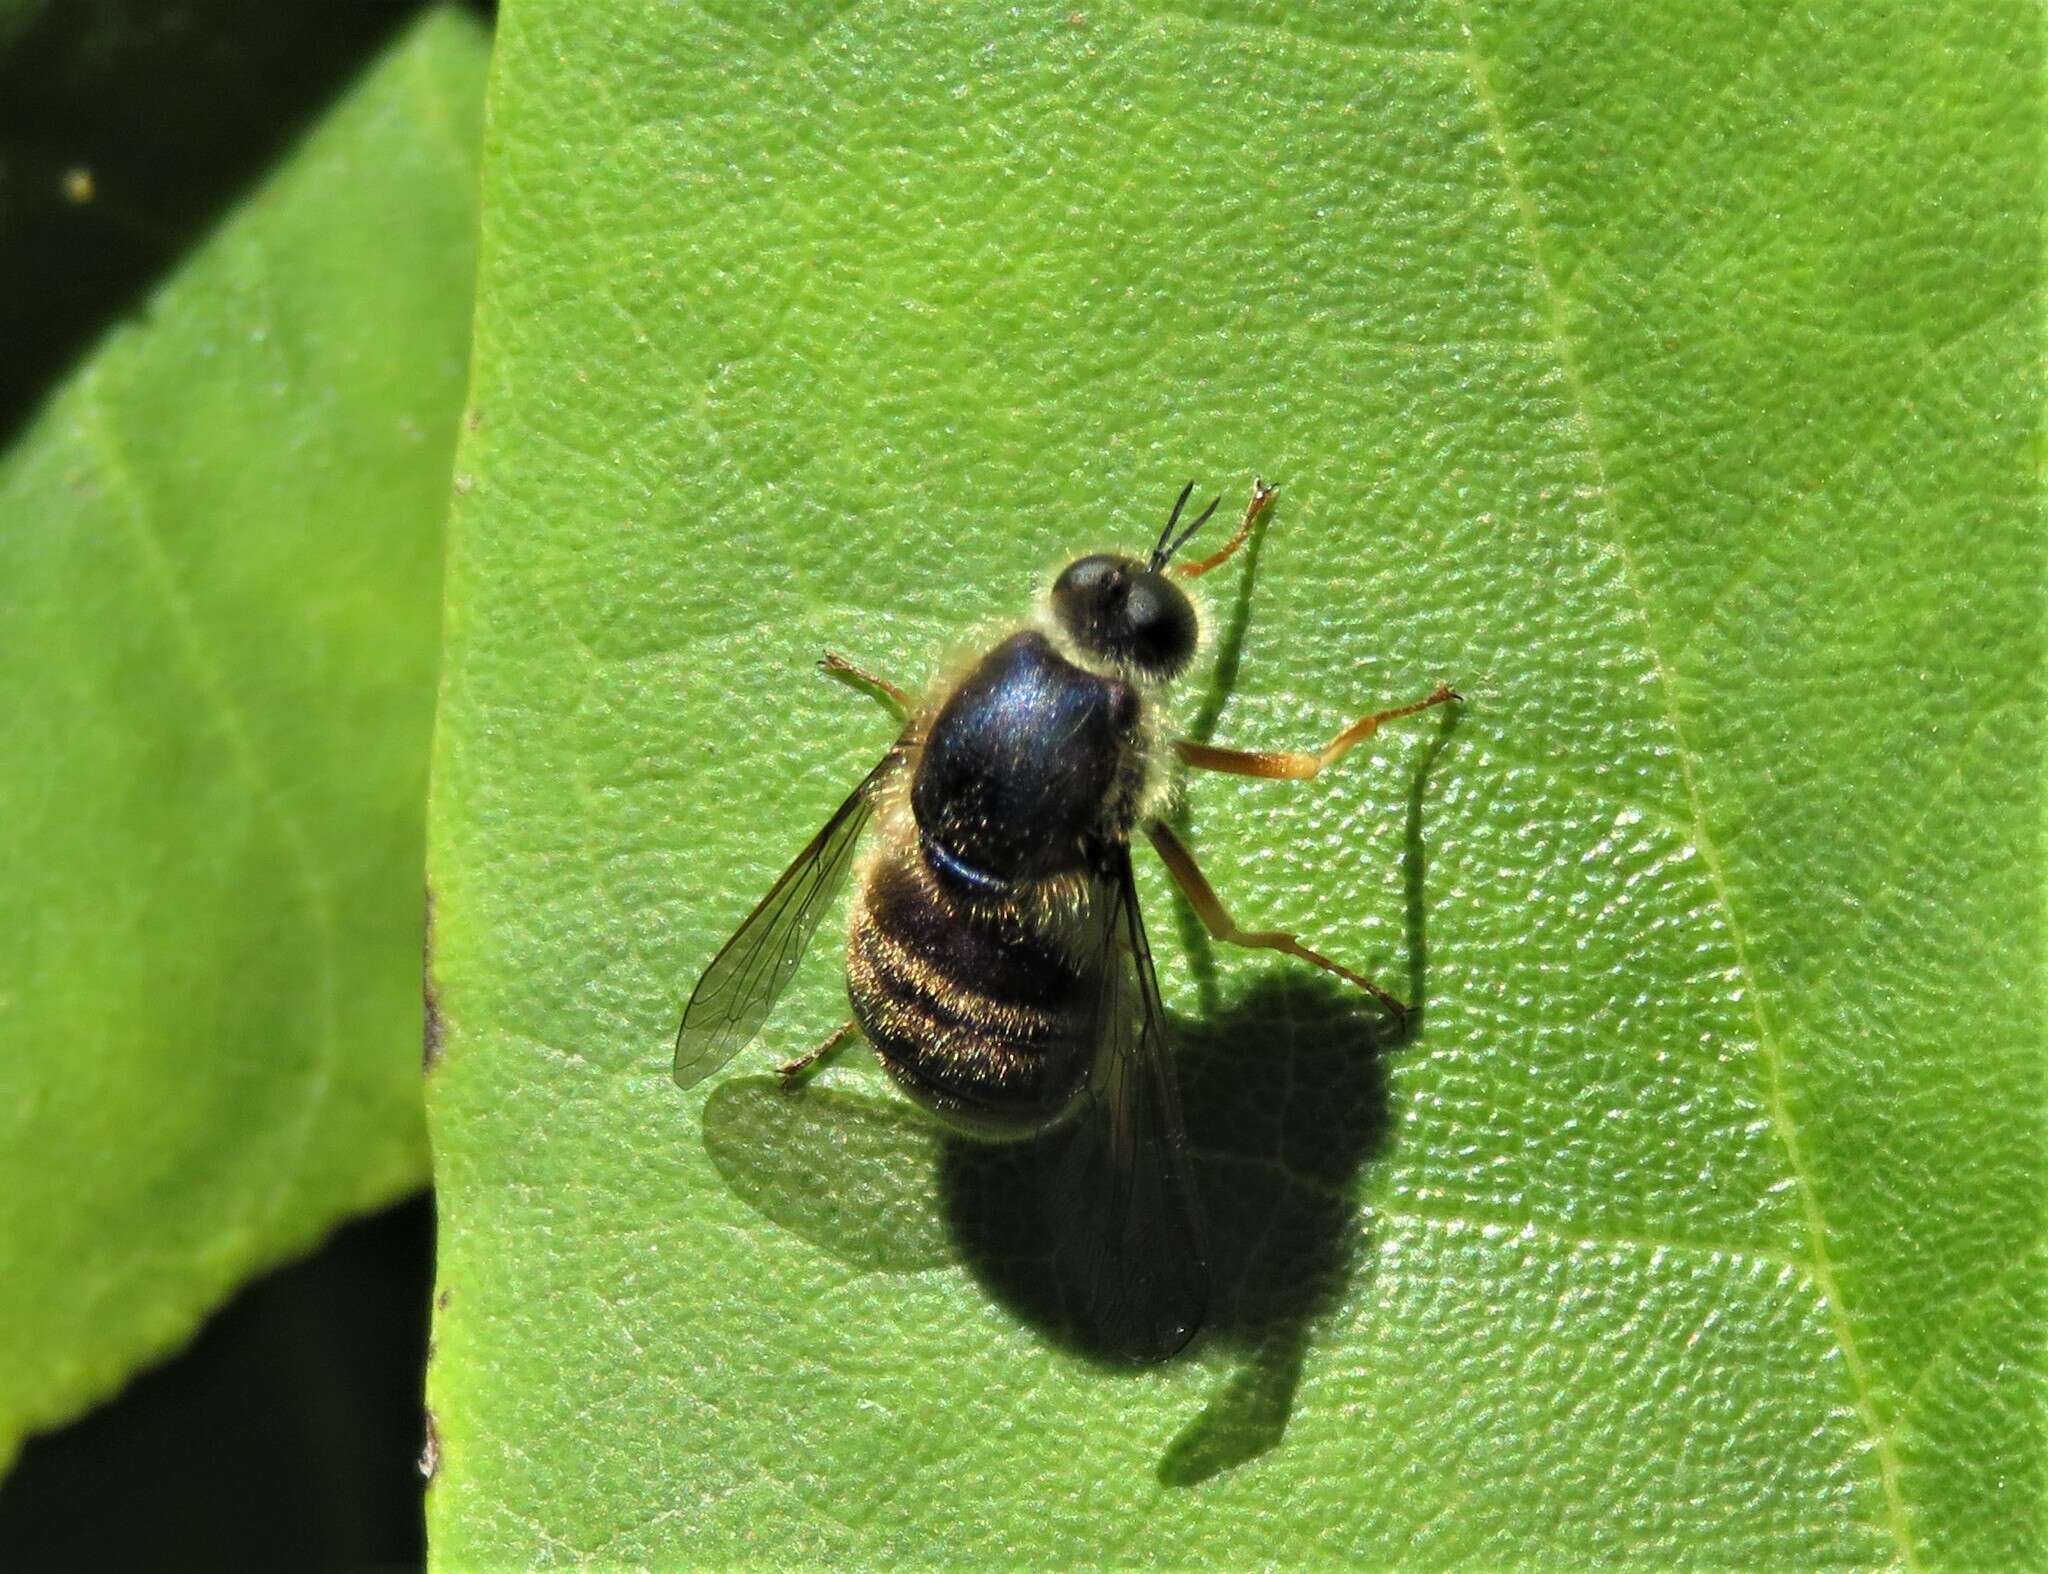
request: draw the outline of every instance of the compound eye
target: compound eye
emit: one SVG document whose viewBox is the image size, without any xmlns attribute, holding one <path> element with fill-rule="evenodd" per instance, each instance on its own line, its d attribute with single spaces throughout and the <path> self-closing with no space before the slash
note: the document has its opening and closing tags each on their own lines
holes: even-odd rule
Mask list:
<svg viewBox="0 0 2048 1574">
<path fill-rule="evenodd" d="M 1065 568 L 1054 583 L 1052 598 L 1054 613 L 1071 634 L 1089 648 L 1101 648 L 1119 624 L 1122 602 L 1131 575 L 1140 566 L 1114 555 L 1102 554 L 1078 559 Z"/>
<path fill-rule="evenodd" d="M 1154 582 L 1158 576 L 1148 573 L 1135 580 L 1126 596 L 1125 613 L 1134 634 L 1143 637 L 1149 636 L 1167 615 L 1167 605 L 1161 594 L 1162 587 Z"/>
<path fill-rule="evenodd" d="M 1132 660 L 1161 676 L 1175 676 L 1193 656 L 1198 635 L 1193 608 L 1183 593 L 1158 573 L 1144 570 L 1133 577 L 1123 608 Z"/>
<path fill-rule="evenodd" d="M 1103 594 L 1126 566 L 1124 560 L 1112 555 L 1101 554 L 1078 559 L 1067 566 L 1055 581 L 1054 594 L 1062 598 L 1095 600 Z"/>
</svg>

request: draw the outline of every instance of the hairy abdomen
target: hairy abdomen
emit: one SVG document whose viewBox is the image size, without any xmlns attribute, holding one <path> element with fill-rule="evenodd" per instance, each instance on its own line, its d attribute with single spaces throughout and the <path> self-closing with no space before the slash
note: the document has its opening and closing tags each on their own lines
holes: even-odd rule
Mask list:
<svg viewBox="0 0 2048 1574">
<path fill-rule="evenodd" d="M 848 937 L 847 980 L 854 1012 L 881 1061 L 910 1096 L 950 1123 L 983 1136 L 1026 1136 L 1057 1120 L 1070 1109 L 1088 1079 L 1099 977 L 1092 967 L 1077 966 L 1066 930 L 1081 919 L 1033 913 L 1031 891 L 969 903 L 949 892 L 933 874 L 917 840 L 880 848 L 862 868 Z"/>
</svg>

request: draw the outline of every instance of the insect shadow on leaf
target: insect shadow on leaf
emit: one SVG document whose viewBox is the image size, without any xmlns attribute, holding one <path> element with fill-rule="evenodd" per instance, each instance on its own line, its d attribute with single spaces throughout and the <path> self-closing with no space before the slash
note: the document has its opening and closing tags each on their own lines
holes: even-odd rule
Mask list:
<svg viewBox="0 0 2048 1574">
<path fill-rule="evenodd" d="M 1200 1198 L 1211 1291 L 1205 1338 L 1257 1348 L 1282 1333 L 1289 1345 L 1342 1288 L 1355 1255 L 1354 1207 L 1344 1196 L 1352 1175 L 1383 1146 L 1388 1126 L 1382 1053 L 1391 1029 L 1337 985 L 1290 976 L 1275 967 L 1214 1016 L 1172 1019 L 1195 1184 Z M 1101 1326 L 1083 1313 L 1096 1225 L 1083 1199 L 1068 1194 L 1062 1144 L 1091 1139 L 1084 1127 L 1011 1148 L 948 1141 L 941 1157 L 940 1196 L 959 1254 L 989 1293 L 1060 1345 L 1108 1366 L 1140 1362 L 1150 1353 L 1118 1343 L 1119 1325 Z"/>
</svg>

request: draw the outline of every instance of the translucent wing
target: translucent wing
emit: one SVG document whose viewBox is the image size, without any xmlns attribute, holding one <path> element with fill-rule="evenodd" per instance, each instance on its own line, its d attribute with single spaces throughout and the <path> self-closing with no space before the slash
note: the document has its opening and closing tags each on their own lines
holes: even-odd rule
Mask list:
<svg viewBox="0 0 2048 1574">
<path fill-rule="evenodd" d="M 1060 1281 L 1079 1303 L 1073 1310 L 1094 1347 L 1144 1360 L 1164 1360 L 1191 1340 L 1207 1311 L 1209 1285 L 1178 1093 L 1157 984 L 1126 847 L 1117 852 L 1108 883 L 1103 977 L 1096 1017 L 1098 1051 L 1084 1109 L 1059 1162 L 1058 1207 L 1065 1216 Z"/>
<path fill-rule="evenodd" d="M 882 759 L 792 863 L 705 970 L 692 993 L 677 1034 L 673 1075 L 686 1088 L 719 1069 L 758 1034 L 794 973 L 818 925 L 850 868 L 859 837 L 869 820 L 880 789 L 907 756 L 899 746 Z"/>
</svg>

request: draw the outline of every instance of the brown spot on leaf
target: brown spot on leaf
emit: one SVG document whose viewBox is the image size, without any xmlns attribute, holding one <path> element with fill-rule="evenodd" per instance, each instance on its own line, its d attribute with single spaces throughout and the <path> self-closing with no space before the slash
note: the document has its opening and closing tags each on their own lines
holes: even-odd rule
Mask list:
<svg viewBox="0 0 2048 1574">
<path fill-rule="evenodd" d="M 429 1075 L 439 1063 L 443 1049 L 443 1026 L 433 968 L 435 911 L 433 891 L 429 884 L 425 893 L 422 958 L 422 1072 Z"/>
</svg>

